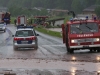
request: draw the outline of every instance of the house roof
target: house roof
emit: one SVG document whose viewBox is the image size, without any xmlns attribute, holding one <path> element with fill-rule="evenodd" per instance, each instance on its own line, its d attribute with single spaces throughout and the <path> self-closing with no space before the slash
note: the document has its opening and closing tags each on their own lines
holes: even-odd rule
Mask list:
<svg viewBox="0 0 100 75">
<path fill-rule="evenodd" d="M 56 19 L 48 20 L 48 22 L 56 21 L 63 20 L 66 18 L 60 18 Z"/>
<path fill-rule="evenodd" d="M 34 16 L 34 18 L 50 18 L 47 16 Z"/>
<path fill-rule="evenodd" d="M 93 5 L 89 7 L 84 9 L 83 11 L 95 11 L 95 8 L 99 6 L 100 6 L 100 5 Z"/>
<path fill-rule="evenodd" d="M 58 9 L 52 9 L 52 11 L 61 12 L 68 12 L 68 10 L 64 10 Z"/>
</svg>

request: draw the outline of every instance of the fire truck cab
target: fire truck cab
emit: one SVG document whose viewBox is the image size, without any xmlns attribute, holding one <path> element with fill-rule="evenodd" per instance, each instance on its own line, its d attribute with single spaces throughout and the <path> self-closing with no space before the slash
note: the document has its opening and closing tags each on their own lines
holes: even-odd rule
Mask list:
<svg viewBox="0 0 100 75">
<path fill-rule="evenodd" d="M 67 52 L 72 53 L 75 51 L 73 50 L 77 50 L 84 49 L 82 50 L 87 49 L 89 49 L 91 51 L 95 51 L 100 52 L 100 21 L 95 18 L 94 19 L 90 19 L 86 18 L 87 19 L 79 19 L 81 20 L 77 19 L 72 19 L 65 24 L 66 25 L 62 24 L 62 29 L 63 43 L 65 43 L 65 44 L 67 51 Z"/>
<path fill-rule="evenodd" d="M 10 13 L 8 12 L 0 12 L 0 22 L 5 22 L 6 24 L 10 24 Z"/>
</svg>

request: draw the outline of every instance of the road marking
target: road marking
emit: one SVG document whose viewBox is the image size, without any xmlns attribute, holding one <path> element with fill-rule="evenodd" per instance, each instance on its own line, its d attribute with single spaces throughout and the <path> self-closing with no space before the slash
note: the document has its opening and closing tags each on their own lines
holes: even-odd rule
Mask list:
<svg viewBox="0 0 100 75">
<path fill-rule="evenodd" d="M 54 46 L 65 47 L 65 45 L 63 44 L 59 45 L 41 45 L 44 46 Z"/>
<path fill-rule="evenodd" d="M 52 54 L 46 50 L 46 49 L 41 46 L 39 46 L 40 51 L 45 55 Z"/>
</svg>

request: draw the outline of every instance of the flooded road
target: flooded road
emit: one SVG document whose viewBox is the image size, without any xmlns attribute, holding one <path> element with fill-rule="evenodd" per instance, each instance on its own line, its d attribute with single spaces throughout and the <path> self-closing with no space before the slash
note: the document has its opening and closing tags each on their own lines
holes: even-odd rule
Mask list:
<svg viewBox="0 0 100 75">
<path fill-rule="evenodd" d="M 27 49 L 20 49 L 16 51 L 13 48 L 13 39 L 12 35 L 15 33 L 16 27 L 12 25 L 9 25 L 8 24 L 6 33 L 2 32 L 0 32 L 0 36 L 3 38 L 0 38 L 0 64 L 1 72 L 5 72 L 3 71 L 9 69 L 13 71 L 15 72 L 13 73 L 18 73 L 18 75 L 23 75 L 20 73 L 26 74 L 27 71 L 29 73 L 26 75 L 97 75 L 100 70 L 100 53 L 94 52 L 90 53 L 89 50 L 79 50 L 74 51 L 74 54 L 68 54 L 65 46 L 61 38 L 53 37 L 43 34 L 39 32 L 36 32 L 39 34 L 38 38 L 38 42 L 39 46 L 38 50 L 26 48 Z M 19 70 L 19 74 L 18 72 Z"/>
</svg>

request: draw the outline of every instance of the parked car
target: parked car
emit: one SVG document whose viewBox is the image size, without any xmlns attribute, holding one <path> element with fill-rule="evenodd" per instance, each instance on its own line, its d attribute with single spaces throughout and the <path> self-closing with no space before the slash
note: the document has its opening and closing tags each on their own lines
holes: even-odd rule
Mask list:
<svg viewBox="0 0 100 75">
<path fill-rule="evenodd" d="M 6 24 L 4 23 L 0 23 L 0 31 L 2 31 L 6 32 Z"/>
</svg>

